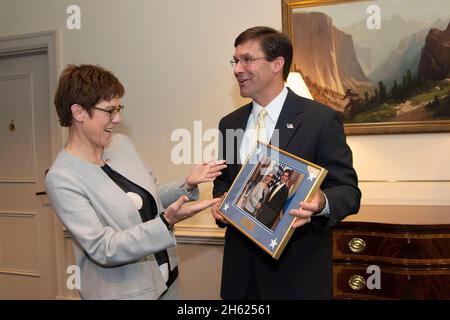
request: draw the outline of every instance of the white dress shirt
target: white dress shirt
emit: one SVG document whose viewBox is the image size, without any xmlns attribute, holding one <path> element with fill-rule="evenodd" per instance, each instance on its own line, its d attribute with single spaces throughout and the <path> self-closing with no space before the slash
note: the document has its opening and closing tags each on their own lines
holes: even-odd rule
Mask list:
<svg viewBox="0 0 450 320">
<path fill-rule="evenodd" d="M 243 164 L 256 143 L 255 138 L 256 134 L 255 127 L 258 116 L 260 111 L 265 108 L 267 112 L 267 116 L 265 118 L 265 123 L 266 133 L 263 137 L 262 142 L 269 143 L 273 133 L 284 103 L 288 93 L 287 87 L 284 87 L 278 96 L 273 99 L 268 105 L 264 107 L 253 101 L 253 107 L 246 126 L 245 131 L 240 149 L 240 158 Z"/>
</svg>

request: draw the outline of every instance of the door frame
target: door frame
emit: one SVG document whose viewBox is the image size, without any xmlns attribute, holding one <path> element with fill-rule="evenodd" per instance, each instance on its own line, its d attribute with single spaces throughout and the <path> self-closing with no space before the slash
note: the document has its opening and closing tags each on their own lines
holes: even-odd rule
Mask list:
<svg viewBox="0 0 450 320">
<path fill-rule="evenodd" d="M 58 78 L 61 71 L 61 59 L 60 55 L 61 49 L 60 32 L 57 30 L 49 30 L 40 32 L 2 37 L 0 37 L 0 57 L 27 55 L 44 51 L 46 51 L 48 60 L 49 90 L 48 94 L 50 99 L 49 108 L 50 119 L 51 159 L 54 160 L 61 149 L 65 140 L 66 130 L 60 127 L 57 114 L 53 102 L 53 97 L 56 91 Z M 53 215 L 54 224 L 56 268 L 56 279 L 57 287 L 55 299 L 64 299 L 65 295 L 65 255 L 64 230 L 56 215 Z"/>
</svg>

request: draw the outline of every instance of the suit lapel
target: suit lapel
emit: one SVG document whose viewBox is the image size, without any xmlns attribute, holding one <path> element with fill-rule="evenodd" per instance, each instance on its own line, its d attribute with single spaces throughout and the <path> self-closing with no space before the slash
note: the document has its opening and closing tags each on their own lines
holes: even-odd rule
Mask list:
<svg viewBox="0 0 450 320">
<path fill-rule="evenodd" d="M 270 193 L 269 201 L 279 193 L 283 187 L 283 185 L 277 185 L 273 190 L 271 194 Z"/>
<path fill-rule="evenodd" d="M 276 124 L 274 133 L 272 136 L 270 143 L 271 144 L 281 149 L 286 149 L 291 139 L 300 126 L 302 121 L 302 107 L 295 98 L 297 97 L 288 87 L 288 94 L 282 108 L 280 115 Z M 279 135 L 279 143 L 277 146 L 276 136 L 277 132 Z"/>
<path fill-rule="evenodd" d="M 249 116 L 250 116 L 253 105 L 250 103 L 241 108 L 236 114 L 234 119 L 229 122 L 235 126 L 230 129 L 237 130 L 242 130 L 243 133 L 246 128 Z M 233 163 L 236 165 L 233 165 L 233 176 L 236 176 L 242 166 L 242 161 L 240 158 L 240 150 L 242 139 L 235 138 L 235 140 L 233 144 L 234 148 L 233 153 L 234 151 L 234 156 Z"/>
<path fill-rule="evenodd" d="M 239 110 L 241 112 L 237 112 L 235 117 L 233 121 L 230 122 L 236 125 L 232 128 L 235 130 L 240 129 L 245 130 L 245 129 L 247 125 L 248 119 L 251 113 L 253 107 L 252 103 L 250 103 L 244 106 Z"/>
</svg>

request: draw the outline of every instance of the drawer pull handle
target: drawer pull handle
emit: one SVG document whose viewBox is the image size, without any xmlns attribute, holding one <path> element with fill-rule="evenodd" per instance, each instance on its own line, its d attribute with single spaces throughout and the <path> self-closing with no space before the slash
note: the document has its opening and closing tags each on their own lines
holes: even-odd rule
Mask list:
<svg viewBox="0 0 450 320">
<path fill-rule="evenodd" d="M 363 239 L 359 238 L 353 238 L 349 241 L 348 245 L 349 249 L 353 252 L 355 253 L 359 253 L 363 251 L 365 249 L 366 245 L 365 241 Z"/>
<path fill-rule="evenodd" d="M 362 276 L 358 275 L 355 275 L 351 276 L 348 282 L 349 285 L 351 289 L 355 290 L 359 290 L 363 289 L 366 285 L 365 280 Z"/>
</svg>

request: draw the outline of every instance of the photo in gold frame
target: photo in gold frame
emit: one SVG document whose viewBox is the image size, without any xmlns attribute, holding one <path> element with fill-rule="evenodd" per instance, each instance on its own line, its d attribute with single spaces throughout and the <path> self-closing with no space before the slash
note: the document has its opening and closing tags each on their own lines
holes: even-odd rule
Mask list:
<svg viewBox="0 0 450 320">
<path fill-rule="evenodd" d="M 298 208 L 301 201 L 308 201 L 318 190 L 327 173 L 326 169 L 272 146 L 258 142 L 243 165 L 233 184 L 220 205 L 219 210 L 225 219 L 244 234 L 275 259 L 279 258 L 294 231 L 292 227 L 295 217 L 289 214 L 289 210 Z"/>
</svg>

